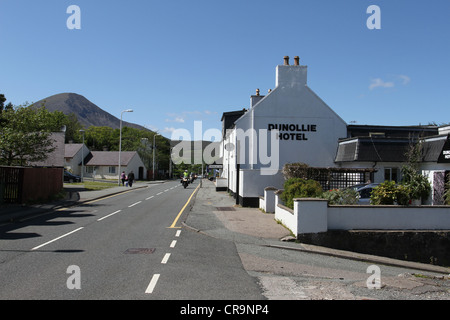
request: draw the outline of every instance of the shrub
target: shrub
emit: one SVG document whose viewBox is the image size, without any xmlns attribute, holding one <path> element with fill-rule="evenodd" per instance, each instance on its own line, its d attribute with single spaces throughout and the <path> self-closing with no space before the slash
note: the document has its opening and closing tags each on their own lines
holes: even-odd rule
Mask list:
<svg viewBox="0 0 450 320">
<path fill-rule="evenodd" d="M 322 195 L 323 198 L 327 200 L 329 204 L 342 205 L 352 205 L 357 204 L 358 200 L 358 192 L 350 188 L 347 188 L 343 189 L 334 189 L 327 191 L 325 191 Z"/>
<path fill-rule="evenodd" d="M 311 180 L 307 180 L 299 178 L 292 178 L 285 181 L 284 190 L 281 196 L 281 198 L 286 206 L 293 209 L 294 205 L 293 198 L 306 198 L 311 197 L 315 198 L 321 196 L 323 192 L 321 185 L 317 181 Z"/>
<path fill-rule="evenodd" d="M 398 185 L 393 181 L 386 181 L 377 187 L 373 189 L 371 196 L 371 203 L 375 205 L 392 205 L 396 203 L 400 205 L 408 205 L 410 201 L 411 197 L 411 190 L 408 185 Z"/>
<path fill-rule="evenodd" d="M 396 193 L 397 189 L 396 185 L 394 181 L 385 181 L 377 187 L 373 189 L 370 199 L 371 199 L 371 203 L 377 205 L 393 205 L 396 200 Z"/>
<path fill-rule="evenodd" d="M 411 198 L 411 192 L 410 188 L 406 185 L 399 185 L 397 186 L 396 195 L 396 200 L 398 205 L 409 205 Z"/>
</svg>

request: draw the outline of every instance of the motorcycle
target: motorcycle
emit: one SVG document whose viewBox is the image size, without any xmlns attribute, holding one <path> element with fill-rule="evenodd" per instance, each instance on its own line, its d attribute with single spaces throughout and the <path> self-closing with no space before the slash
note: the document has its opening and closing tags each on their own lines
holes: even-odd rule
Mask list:
<svg viewBox="0 0 450 320">
<path fill-rule="evenodd" d="M 186 188 L 188 186 L 189 182 L 190 181 L 186 178 L 183 178 L 181 182 L 184 188 Z"/>
</svg>

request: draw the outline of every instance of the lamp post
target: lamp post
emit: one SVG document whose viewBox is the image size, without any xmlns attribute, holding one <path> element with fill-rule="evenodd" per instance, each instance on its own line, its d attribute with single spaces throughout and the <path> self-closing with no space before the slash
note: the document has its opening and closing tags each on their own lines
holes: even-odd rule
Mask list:
<svg viewBox="0 0 450 320">
<path fill-rule="evenodd" d="M 78 131 L 82 134 L 82 161 L 81 178 L 81 182 L 84 182 L 84 135 L 85 131 L 81 129 L 81 130 Z"/>
<path fill-rule="evenodd" d="M 153 173 L 153 180 L 155 180 L 155 146 L 156 148 L 155 143 L 155 137 L 160 134 L 156 133 L 155 133 L 153 137 L 153 171 L 152 169 Z"/>
<path fill-rule="evenodd" d="M 122 126 L 122 116 L 124 112 L 133 112 L 133 110 L 132 109 L 128 109 L 121 112 L 120 125 L 120 129 L 119 146 L 119 157 L 118 170 L 119 168 L 118 177 L 118 185 L 120 185 L 120 180 L 121 162 L 121 148 Z"/>
</svg>

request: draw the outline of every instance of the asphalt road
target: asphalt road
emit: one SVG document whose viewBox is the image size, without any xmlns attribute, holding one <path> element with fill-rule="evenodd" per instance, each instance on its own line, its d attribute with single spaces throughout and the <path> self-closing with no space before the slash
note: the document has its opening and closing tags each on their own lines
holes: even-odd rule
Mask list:
<svg viewBox="0 0 450 320">
<path fill-rule="evenodd" d="M 379 264 L 382 284 L 381 289 L 369 290 L 367 282 L 374 271 L 367 271 L 372 263 L 292 250 L 277 248 L 290 245 L 278 240 L 244 234 L 227 229 L 223 222 L 236 220 L 235 216 L 215 211 L 215 207 L 229 205 L 230 198 L 216 194 L 213 187 L 205 183 L 197 197 L 198 181 L 185 190 L 177 180 L 160 184 L 150 184 L 147 188 L 131 189 L 123 193 L 28 219 L 19 223 L 9 223 L 0 226 L 0 300 L 42 299 L 55 300 L 175 300 L 183 301 L 170 309 L 176 314 L 181 314 L 184 301 L 191 306 L 202 306 L 205 300 L 246 300 L 245 304 L 264 299 L 275 300 L 363 300 L 368 299 L 391 300 L 449 300 L 449 282 L 431 274 L 426 278 L 413 276 L 421 271 Z M 203 231 L 199 233 L 183 227 L 181 222 L 185 220 Z M 276 305 L 283 314 L 286 305 L 270 304 L 272 314 Z M 189 211 L 195 197 L 196 205 Z M 222 309 L 223 316 L 226 305 L 219 305 Z M 297 308 L 295 304 L 288 304 L 293 308 Z"/>
<path fill-rule="evenodd" d="M 244 269 L 234 244 L 191 232 L 181 228 L 181 222 L 189 207 L 188 201 L 196 190 L 198 181 L 184 190 L 178 180 L 135 190 L 59 211 L 1 227 L 0 238 L 0 299 L 196 299 L 263 299 L 261 290 L 255 280 Z"/>
</svg>

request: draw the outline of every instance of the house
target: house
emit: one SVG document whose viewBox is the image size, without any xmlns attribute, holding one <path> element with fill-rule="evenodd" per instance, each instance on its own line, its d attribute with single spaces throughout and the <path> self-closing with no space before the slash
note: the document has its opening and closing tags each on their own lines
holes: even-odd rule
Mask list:
<svg viewBox="0 0 450 320">
<path fill-rule="evenodd" d="M 119 178 L 119 151 L 90 151 L 85 144 L 66 144 L 65 147 L 64 165 L 66 169 L 77 175 L 81 175 L 82 164 L 84 167 L 83 177 L 98 179 L 110 179 L 114 180 Z M 120 171 L 125 171 L 126 174 L 133 171 L 137 179 L 142 180 L 147 179 L 147 171 L 143 162 L 136 151 L 122 151 L 120 154 Z M 84 155 L 84 163 L 81 162 Z"/>
<path fill-rule="evenodd" d="M 220 177 L 227 179 L 228 189 L 239 199 L 238 203 L 244 206 L 258 206 L 260 196 L 264 194 L 264 188 L 268 186 L 283 188 L 284 178 L 281 171 L 286 163 L 302 162 L 311 166 L 322 167 L 329 167 L 334 166 L 335 155 L 338 144 L 338 139 L 347 137 L 347 124 L 321 99 L 313 91 L 307 84 L 307 66 L 299 65 L 299 58 L 295 57 L 294 65 L 289 65 L 289 57 L 285 57 L 284 65 L 277 65 L 275 87 L 265 96 L 260 95 L 259 89 L 250 99 L 250 108 L 241 114 L 239 112 L 223 114 L 222 121 L 225 132 L 223 143 L 223 169 Z M 233 118 L 239 116 L 232 124 Z"/>
<path fill-rule="evenodd" d="M 282 171 L 285 164 L 301 162 L 315 168 L 332 168 L 337 175 L 355 175 L 360 180 L 364 180 L 369 172 L 369 180 L 379 184 L 387 180 L 401 182 L 401 167 L 408 161 L 406 154 L 413 144 L 420 143 L 421 149 L 420 169 L 428 178 L 433 188 L 432 194 L 425 204 L 443 204 L 443 196 L 450 169 L 450 125 L 439 127 L 435 125 L 415 126 L 348 125 L 322 100 L 307 86 L 307 67 L 299 64 L 299 58 L 295 57 L 295 65 L 289 65 L 289 57 L 285 57 L 284 64 L 276 66 L 276 77 L 275 88 L 264 97 L 257 89 L 256 95 L 251 96 L 249 109 L 224 113 L 222 117 L 223 140 L 221 149 L 222 167 L 220 174 L 220 184 L 227 187 L 228 191 L 236 197 L 236 203 L 245 206 L 258 207 L 259 197 L 264 195 L 264 189 L 269 186 L 282 190 L 284 183 Z"/>
<path fill-rule="evenodd" d="M 64 165 L 65 169 L 75 174 L 81 176 L 81 167 L 80 163 L 82 162 L 82 157 L 86 158 L 89 155 L 90 151 L 85 144 L 78 144 L 71 143 L 65 144 Z"/>
<path fill-rule="evenodd" d="M 85 170 L 84 177 L 91 177 L 97 179 L 119 179 L 119 151 L 91 151 L 85 160 Z M 134 172 L 136 179 L 142 180 L 147 179 L 147 171 L 143 162 L 136 151 L 122 151 L 120 154 L 120 172 L 124 171 L 127 175 L 132 171 Z"/>
</svg>

